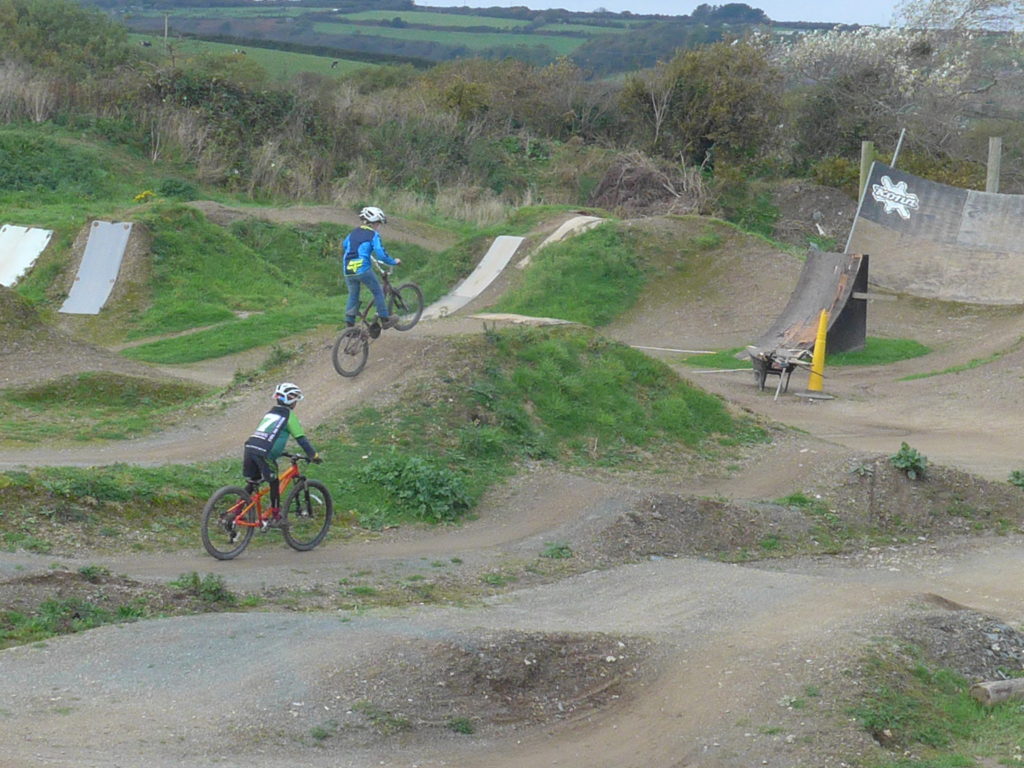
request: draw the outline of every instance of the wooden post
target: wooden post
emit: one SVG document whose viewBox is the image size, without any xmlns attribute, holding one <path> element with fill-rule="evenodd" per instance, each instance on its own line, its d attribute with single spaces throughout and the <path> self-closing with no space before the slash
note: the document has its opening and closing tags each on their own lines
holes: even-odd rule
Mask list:
<svg viewBox="0 0 1024 768">
<path fill-rule="evenodd" d="M 985 705 L 991 705 L 1011 699 L 1024 698 L 1024 678 L 1014 678 L 1005 680 L 977 683 L 971 687 L 970 694 L 974 699 Z"/>
<path fill-rule="evenodd" d="M 862 197 L 870 173 L 870 169 L 874 158 L 874 146 L 872 141 L 862 141 L 861 150 L 859 187 L 859 192 Z"/>
<path fill-rule="evenodd" d="M 990 137 L 989 142 L 986 182 L 986 192 L 995 193 L 999 192 L 999 182 L 1001 167 L 1001 159 L 1002 137 Z"/>
</svg>

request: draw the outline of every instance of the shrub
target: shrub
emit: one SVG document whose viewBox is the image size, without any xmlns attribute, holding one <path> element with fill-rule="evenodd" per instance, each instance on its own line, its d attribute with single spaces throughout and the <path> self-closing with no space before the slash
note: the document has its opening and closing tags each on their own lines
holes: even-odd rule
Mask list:
<svg viewBox="0 0 1024 768">
<path fill-rule="evenodd" d="M 379 485 L 415 518 L 429 522 L 451 522 L 470 508 L 470 501 L 462 478 L 448 468 L 436 466 L 421 457 L 393 455 L 374 460 L 360 470 L 362 479 Z"/>
</svg>

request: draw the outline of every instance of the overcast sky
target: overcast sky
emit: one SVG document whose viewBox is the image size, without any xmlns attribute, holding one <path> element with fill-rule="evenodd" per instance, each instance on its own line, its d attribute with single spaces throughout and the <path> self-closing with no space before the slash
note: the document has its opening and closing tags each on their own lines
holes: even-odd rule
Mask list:
<svg viewBox="0 0 1024 768">
<path fill-rule="evenodd" d="M 774 21 L 804 21 L 888 25 L 891 21 L 896 0 L 760 0 L 745 0 L 747 5 L 763 10 Z M 532 9 L 562 8 L 569 11 L 592 12 L 599 8 L 614 12 L 652 13 L 672 15 L 686 15 L 703 2 L 709 5 L 724 5 L 733 0 L 621 0 L 477 0 L 414 0 L 417 6 L 451 7 L 455 6 L 482 7 L 502 7 L 525 6 Z"/>
</svg>

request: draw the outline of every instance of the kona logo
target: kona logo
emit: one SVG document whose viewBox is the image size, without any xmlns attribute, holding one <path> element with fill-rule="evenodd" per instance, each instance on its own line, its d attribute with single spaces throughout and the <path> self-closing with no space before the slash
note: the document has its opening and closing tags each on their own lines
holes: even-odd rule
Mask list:
<svg viewBox="0 0 1024 768">
<path fill-rule="evenodd" d="M 907 220 L 911 217 L 910 211 L 919 209 L 919 199 L 917 195 L 907 191 L 907 185 L 905 181 L 900 181 L 894 184 L 889 176 L 881 176 L 881 184 L 872 184 L 872 198 L 883 205 L 885 214 L 896 212 L 902 219 Z"/>
</svg>

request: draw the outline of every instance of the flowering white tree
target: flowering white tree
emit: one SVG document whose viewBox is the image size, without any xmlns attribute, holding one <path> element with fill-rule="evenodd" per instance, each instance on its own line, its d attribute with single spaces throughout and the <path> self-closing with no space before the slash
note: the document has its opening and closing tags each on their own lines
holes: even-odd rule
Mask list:
<svg viewBox="0 0 1024 768">
<path fill-rule="evenodd" d="M 958 147 L 969 128 L 984 115 L 1019 113 L 1014 84 L 1020 76 L 1018 61 L 1023 56 L 1016 33 L 982 30 L 997 23 L 1008 24 L 1024 5 L 1024 0 L 903 0 L 897 15 L 906 25 L 887 28 L 865 27 L 854 31 L 834 30 L 805 36 L 794 42 L 777 46 L 774 55 L 789 84 L 800 95 L 789 126 L 800 151 L 811 155 L 852 153 L 861 140 L 872 140 L 881 146 L 893 146 L 901 128 L 907 128 L 911 140 L 918 149 L 933 155 L 948 154 Z"/>
<path fill-rule="evenodd" d="M 1024 0 L 901 0 L 896 7 L 894 21 L 899 26 L 922 29 L 965 30 L 1019 30 L 1024 22 Z"/>
</svg>

